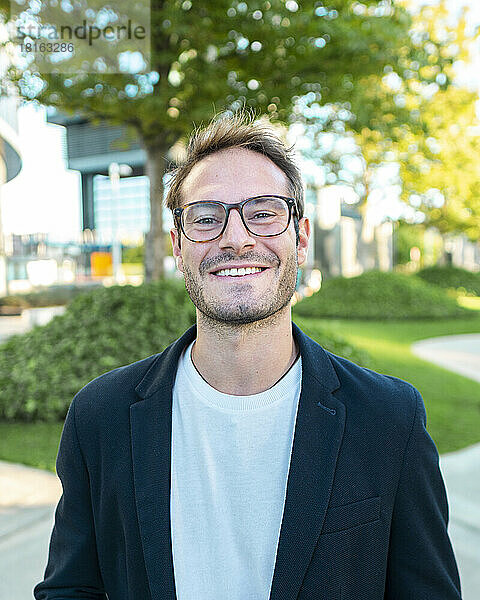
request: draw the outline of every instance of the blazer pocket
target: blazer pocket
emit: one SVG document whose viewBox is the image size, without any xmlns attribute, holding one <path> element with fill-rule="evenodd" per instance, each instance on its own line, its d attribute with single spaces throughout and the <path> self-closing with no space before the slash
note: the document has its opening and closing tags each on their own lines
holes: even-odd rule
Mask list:
<svg viewBox="0 0 480 600">
<path fill-rule="evenodd" d="M 380 517 L 380 504 L 381 498 L 379 496 L 369 498 L 345 505 L 331 507 L 327 510 L 321 534 L 337 532 L 343 531 L 357 526 L 378 520 Z"/>
</svg>

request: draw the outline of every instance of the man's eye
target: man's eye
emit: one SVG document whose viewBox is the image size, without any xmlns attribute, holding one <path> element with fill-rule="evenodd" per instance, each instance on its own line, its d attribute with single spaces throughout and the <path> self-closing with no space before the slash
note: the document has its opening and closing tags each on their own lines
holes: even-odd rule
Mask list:
<svg viewBox="0 0 480 600">
<path fill-rule="evenodd" d="M 272 213 L 262 212 L 258 212 L 260 213 L 256 213 L 250 218 L 257 219 L 268 218 L 273 217 L 276 215 Z"/>
<path fill-rule="evenodd" d="M 202 218 L 197 218 L 194 222 L 194 224 L 205 225 L 212 224 L 218 222 L 218 220 L 213 217 L 200 217 Z"/>
</svg>

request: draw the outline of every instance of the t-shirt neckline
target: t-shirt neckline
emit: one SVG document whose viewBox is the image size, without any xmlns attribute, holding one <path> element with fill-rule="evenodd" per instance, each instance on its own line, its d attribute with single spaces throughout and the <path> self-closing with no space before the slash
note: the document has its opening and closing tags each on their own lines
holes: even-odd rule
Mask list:
<svg viewBox="0 0 480 600">
<path fill-rule="evenodd" d="M 195 339 L 187 347 L 181 357 L 179 366 L 183 369 L 185 380 L 199 398 L 203 402 L 214 408 L 236 412 L 260 409 L 280 401 L 289 395 L 301 379 L 302 373 L 302 366 L 300 352 L 287 372 L 270 388 L 260 393 L 249 395 L 236 395 L 226 394 L 215 389 L 203 378 L 196 368 L 190 356 Z"/>
</svg>

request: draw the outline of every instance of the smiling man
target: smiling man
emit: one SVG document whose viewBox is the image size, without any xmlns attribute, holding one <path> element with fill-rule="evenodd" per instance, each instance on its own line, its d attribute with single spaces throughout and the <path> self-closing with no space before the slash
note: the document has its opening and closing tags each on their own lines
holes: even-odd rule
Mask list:
<svg viewBox="0 0 480 600">
<path fill-rule="evenodd" d="M 185 161 L 174 170 L 166 202 L 175 217 L 171 234 L 173 253 L 197 312 L 197 324 L 160 354 L 99 377 L 80 391 L 69 408 L 56 465 L 65 491 L 57 509 L 45 579 L 35 589 L 36 600 L 75 598 L 126 600 L 460 600 L 460 587 L 456 564 L 447 532 L 448 508 L 436 449 L 425 428 L 425 410 L 419 392 L 406 382 L 362 368 L 323 349 L 291 322 L 290 301 L 295 289 L 298 268 L 306 259 L 311 224 L 305 219 L 301 176 L 289 152 L 269 127 L 240 116 L 216 120 L 191 138 Z"/>
</svg>

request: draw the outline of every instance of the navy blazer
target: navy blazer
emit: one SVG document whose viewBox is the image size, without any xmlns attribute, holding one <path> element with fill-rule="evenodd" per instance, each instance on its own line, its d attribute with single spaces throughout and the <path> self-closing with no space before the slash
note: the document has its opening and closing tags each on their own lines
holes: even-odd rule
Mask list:
<svg viewBox="0 0 480 600">
<path fill-rule="evenodd" d="M 302 383 L 282 523 L 270 596 L 270 600 L 455 600 L 461 599 L 458 573 L 447 531 L 448 507 L 435 446 L 425 429 L 425 409 L 419 393 L 412 385 L 393 377 L 381 375 L 325 351 L 293 324 L 293 333 L 302 355 Z M 83 388 L 73 400 L 65 422 L 56 467 L 64 489 L 57 508 L 44 581 L 35 587 L 35 599 L 171 600 L 176 599 L 170 527 L 170 482 L 172 389 L 181 352 L 196 336 L 195 326 L 161 353 L 102 375 Z"/>
</svg>

